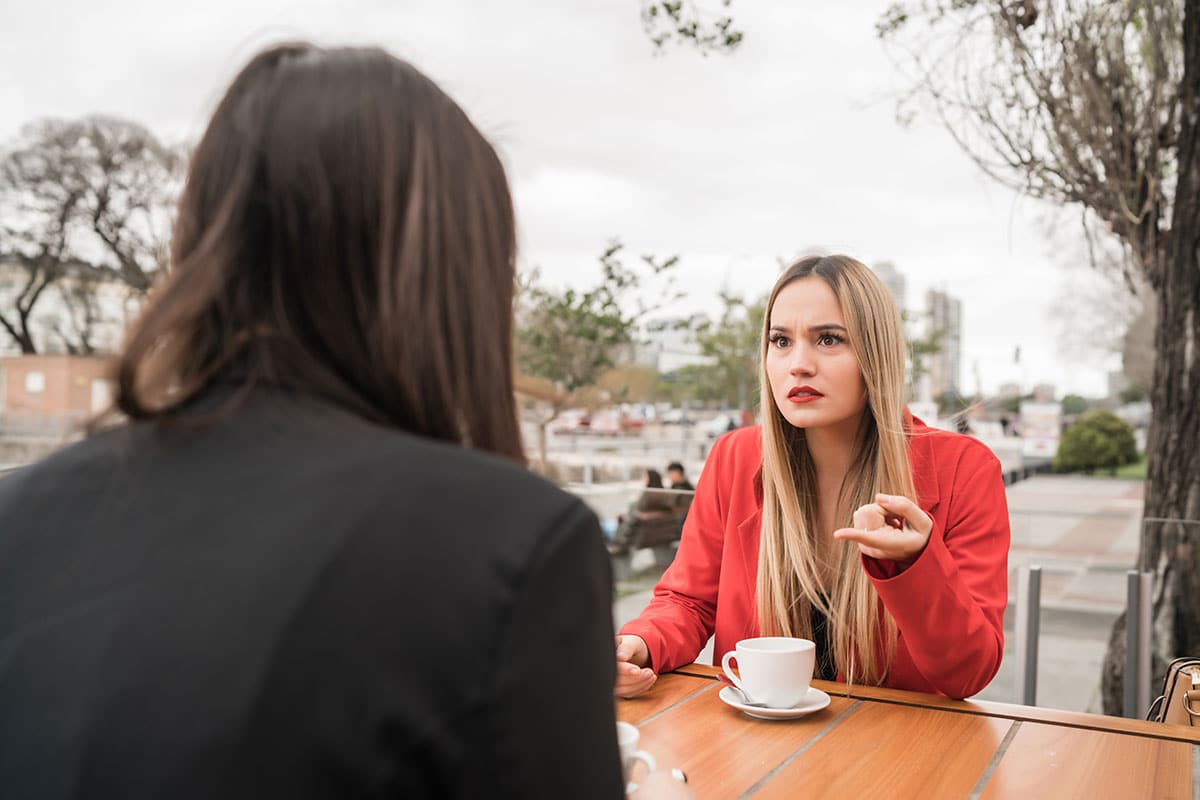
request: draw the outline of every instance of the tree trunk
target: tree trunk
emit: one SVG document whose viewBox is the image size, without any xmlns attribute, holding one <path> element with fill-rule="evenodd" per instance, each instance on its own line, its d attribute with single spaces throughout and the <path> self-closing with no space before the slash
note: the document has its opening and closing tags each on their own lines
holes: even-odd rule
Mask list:
<svg viewBox="0 0 1200 800">
<path fill-rule="evenodd" d="M 18 319 L 15 325 L 6 319 L 0 319 L 0 324 L 21 350 L 22 354 L 29 355 L 36 354 L 37 350 L 30 330 L 28 313 L 22 313 L 18 307 Z"/>
<path fill-rule="evenodd" d="M 1155 339 L 1154 381 L 1151 392 L 1152 420 L 1147 445 L 1149 463 L 1138 569 L 1154 573 L 1152 604 L 1152 693 L 1156 691 L 1168 661 L 1181 655 L 1200 655 L 1200 402 L 1196 399 L 1200 391 L 1200 0 L 1186 0 L 1184 24 L 1184 73 L 1180 88 L 1181 123 L 1178 159 L 1179 171 L 1169 240 L 1161 264 L 1150 274 L 1158 311 Z M 1103 674 L 1102 691 L 1105 714 L 1122 713 L 1125 615 L 1114 626 Z"/>
<path fill-rule="evenodd" d="M 33 355 L 37 353 L 37 348 L 27 327 L 23 327 L 23 329 L 15 336 L 16 342 L 20 348 L 23 355 Z"/>
</svg>

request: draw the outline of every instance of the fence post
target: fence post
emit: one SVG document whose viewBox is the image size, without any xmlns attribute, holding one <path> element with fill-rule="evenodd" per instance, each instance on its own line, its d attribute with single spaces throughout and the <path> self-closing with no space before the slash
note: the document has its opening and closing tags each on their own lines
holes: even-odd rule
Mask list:
<svg viewBox="0 0 1200 800">
<path fill-rule="evenodd" d="M 1123 685 L 1123 715 L 1128 718 L 1140 718 L 1149 707 L 1150 681 L 1150 641 L 1152 608 L 1151 593 L 1152 573 L 1129 570 L 1127 575 L 1126 648 L 1125 667 Z"/>
<path fill-rule="evenodd" d="M 1036 706 L 1038 653 L 1040 626 L 1040 602 L 1041 566 L 1022 565 L 1018 574 L 1016 640 L 1018 672 L 1017 676 L 1017 695 L 1021 703 L 1028 706 Z"/>
</svg>

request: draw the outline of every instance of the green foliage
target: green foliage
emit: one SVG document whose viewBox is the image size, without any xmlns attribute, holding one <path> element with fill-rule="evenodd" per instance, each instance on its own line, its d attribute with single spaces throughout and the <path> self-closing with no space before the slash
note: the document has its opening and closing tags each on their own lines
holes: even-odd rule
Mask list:
<svg viewBox="0 0 1200 800">
<path fill-rule="evenodd" d="M 1119 397 L 1123 403 L 1131 403 L 1143 401 L 1147 399 L 1147 393 L 1141 386 L 1135 385 L 1131 385 L 1120 391 Z"/>
<path fill-rule="evenodd" d="M 1012 414 L 1019 414 L 1021 404 L 1024 399 L 1029 399 L 1029 397 L 1022 398 L 1020 395 L 1014 395 L 1003 399 L 999 406 L 1004 410 Z"/>
<path fill-rule="evenodd" d="M 767 299 L 765 295 L 755 300 L 749 301 L 738 295 L 722 292 L 720 296 L 724 306 L 720 320 L 715 324 L 706 319 L 694 327 L 696 340 L 703 355 L 712 359 L 712 363 L 685 368 L 680 379 L 692 388 L 691 398 L 703 402 L 714 401 L 728 407 L 751 408 L 758 404 L 760 355 L 762 344 L 762 331 Z"/>
<path fill-rule="evenodd" d="M 710 365 L 700 365 L 694 364 L 682 367 L 662 377 L 658 389 L 660 399 L 667 401 L 676 406 L 686 403 L 694 405 L 728 405 L 730 394 L 722 383 L 714 378 L 714 368 Z"/>
<path fill-rule="evenodd" d="M 613 240 L 600 256 L 601 280 L 585 292 L 569 288 L 560 290 L 543 285 L 536 269 L 519 287 L 515 342 L 517 367 L 522 373 L 549 381 L 569 395 L 596 384 L 600 376 L 617 363 L 622 351 L 633 344 L 636 325 L 643 316 L 659 306 L 647 307 L 635 294 L 645 278 L 669 273 L 678 263 L 677 255 L 662 261 L 649 255 L 641 257 L 642 271 L 627 267 L 619 257 L 624 245 Z M 662 295 L 667 302 L 681 296 L 672 293 L 673 278 L 669 275 Z"/>
<path fill-rule="evenodd" d="M 917 319 L 925 314 L 918 315 L 903 310 L 901 314 L 905 332 L 905 339 L 908 351 L 908 361 L 906 368 L 909 385 L 908 391 L 910 400 L 915 399 L 916 389 L 921 379 L 928 371 L 927 358 L 940 352 L 942 348 L 942 340 L 946 333 L 945 327 L 927 331 L 922 337 L 912 332 Z"/>
<path fill-rule="evenodd" d="M 1143 481 L 1147 479 L 1147 459 L 1143 457 L 1134 463 L 1125 465 L 1117 469 L 1114 473 L 1116 477 L 1120 478 Z"/>
<path fill-rule="evenodd" d="M 1064 415 L 1073 416 L 1085 413 L 1089 409 L 1089 404 L 1087 400 L 1081 396 L 1073 394 L 1069 394 L 1064 397 L 1061 402 L 1062 412 Z"/>
<path fill-rule="evenodd" d="M 876 33 L 879 38 L 887 39 L 898 34 L 915 18 L 925 18 L 933 24 L 949 14 L 968 10 L 980 5 L 981 0 L 922 0 L 922 2 L 895 2 L 888 7 L 876 22 Z M 1013 3 L 1012 14 L 1019 24 L 1027 26 L 1033 20 L 1025 21 L 1025 3 Z M 1036 20 L 1036 11 L 1032 16 Z"/>
<path fill-rule="evenodd" d="M 940 416 L 945 417 L 961 413 L 966 409 L 969 404 L 967 400 L 955 389 L 950 389 L 940 394 L 935 398 L 938 408 Z"/>
<path fill-rule="evenodd" d="M 1109 411 L 1092 411 L 1082 415 L 1077 423 L 1066 431 L 1063 436 L 1053 463 L 1054 469 L 1059 472 L 1084 471 L 1090 473 L 1097 469 L 1108 469 L 1115 472 L 1118 467 L 1139 461 L 1133 429 Z"/>
<path fill-rule="evenodd" d="M 612 368 L 602 373 L 597 379 L 597 387 L 607 393 L 610 402 L 655 402 L 661 377 L 655 368 L 638 364 L 623 364 Z"/>
<path fill-rule="evenodd" d="M 909 9 L 902 3 L 892 3 L 884 12 L 876 22 L 876 32 L 878 37 L 886 38 L 895 34 L 906 25 L 909 19 Z"/>
<path fill-rule="evenodd" d="M 732 0 L 720 0 L 721 12 L 714 15 L 701 11 L 692 0 L 643 0 L 641 14 L 644 30 L 657 50 L 663 50 L 670 41 L 695 47 L 703 56 L 713 52 L 731 53 L 739 47 L 744 37 L 743 32 L 734 28 L 733 19 L 725 10 L 730 7 Z"/>
</svg>

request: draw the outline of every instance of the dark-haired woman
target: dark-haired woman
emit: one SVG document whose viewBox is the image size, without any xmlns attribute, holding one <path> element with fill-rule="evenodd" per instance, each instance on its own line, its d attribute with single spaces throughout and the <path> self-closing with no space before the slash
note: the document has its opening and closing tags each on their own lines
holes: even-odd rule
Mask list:
<svg viewBox="0 0 1200 800">
<path fill-rule="evenodd" d="M 178 214 L 170 274 L 155 292 L 117 361 L 115 406 L 126 420 L 0 482 L 0 785 L 5 796 L 47 798 L 621 797 L 622 779 L 614 729 L 611 578 L 596 520 L 585 506 L 524 470 L 509 369 L 515 226 L 505 174 L 495 152 L 455 103 L 415 68 L 377 49 L 272 48 L 253 59 L 230 85 L 194 155 Z"/>
</svg>

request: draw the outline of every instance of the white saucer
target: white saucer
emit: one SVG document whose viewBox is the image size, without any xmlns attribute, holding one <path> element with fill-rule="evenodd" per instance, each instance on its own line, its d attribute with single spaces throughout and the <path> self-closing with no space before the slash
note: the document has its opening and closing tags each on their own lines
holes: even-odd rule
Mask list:
<svg viewBox="0 0 1200 800">
<path fill-rule="evenodd" d="M 764 719 L 791 719 L 807 715 L 826 708 L 832 700 L 829 695 L 818 689 L 811 687 L 804 699 L 798 704 L 789 708 L 773 708 L 758 706 L 752 706 L 742 703 L 739 694 L 731 687 L 726 686 L 721 689 L 718 696 L 722 702 L 753 717 Z"/>
</svg>

